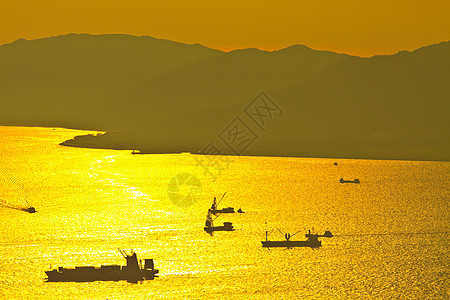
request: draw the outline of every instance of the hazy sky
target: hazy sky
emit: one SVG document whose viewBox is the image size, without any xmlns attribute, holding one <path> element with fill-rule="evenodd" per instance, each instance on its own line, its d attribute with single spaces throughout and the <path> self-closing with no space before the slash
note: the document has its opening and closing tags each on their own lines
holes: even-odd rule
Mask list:
<svg viewBox="0 0 450 300">
<path fill-rule="evenodd" d="M 92 34 L 115 33 L 125 33 L 135 35 L 148 35 L 188 43 L 198 43 L 223 50 L 252 47 L 269 50 L 279 49 L 294 44 L 302 44 L 315 49 L 322 49 L 364 56 L 395 53 L 401 50 L 412 50 L 422 46 L 450 40 L 450 0 L 365 0 L 324 0 L 320 1 L 284 0 L 227 0 L 223 1 L 211 0 L 168 0 L 164 1 L 132 0 L 123 1 L 119 0 L 60 0 L 56 1 L 44 0 L 0 0 L 0 44 L 11 43 L 19 38 L 32 39 L 71 33 L 88 33 Z"/>
</svg>

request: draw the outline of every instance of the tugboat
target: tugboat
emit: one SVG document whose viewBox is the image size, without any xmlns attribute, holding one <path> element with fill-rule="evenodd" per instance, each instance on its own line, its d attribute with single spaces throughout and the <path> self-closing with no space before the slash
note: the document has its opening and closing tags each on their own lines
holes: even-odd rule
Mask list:
<svg viewBox="0 0 450 300">
<path fill-rule="evenodd" d="M 128 254 L 124 251 L 119 249 L 119 251 L 126 260 L 126 266 L 114 265 L 103 265 L 99 268 L 91 266 L 78 266 L 74 268 L 67 268 L 59 267 L 58 269 L 54 269 L 50 271 L 45 271 L 48 277 L 47 282 L 81 282 L 104 281 L 115 281 L 126 280 L 129 282 L 137 283 L 138 281 L 149 280 L 153 280 L 159 272 L 159 270 L 155 269 L 153 259 L 146 259 L 143 267 L 141 261 L 138 262 L 136 253 L 132 249 L 130 254 Z"/>
<path fill-rule="evenodd" d="M 229 207 L 221 209 L 219 209 L 217 208 L 220 203 L 224 197 L 226 193 L 227 192 L 225 192 L 221 199 L 220 199 L 218 204 L 216 201 L 216 197 L 214 197 L 213 203 L 210 210 L 211 210 L 211 213 L 215 215 L 225 213 L 235 213 L 235 212 L 233 207 Z"/>
<path fill-rule="evenodd" d="M 360 180 L 358 178 L 353 180 L 345 180 L 342 178 L 340 178 L 340 183 L 355 183 L 359 184 L 360 182 Z"/>
<path fill-rule="evenodd" d="M 224 221 L 223 226 L 214 226 L 213 222 L 218 216 L 213 220 L 212 215 L 211 209 L 209 209 L 208 212 L 206 221 L 205 225 L 204 230 L 211 235 L 213 235 L 213 232 L 218 231 L 232 231 L 235 229 L 234 228 L 231 222 L 225 222 Z"/>
<path fill-rule="evenodd" d="M 290 240 L 293 236 L 297 234 L 298 232 L 292 235 L 288 233 L 284 234 L 285 240 L 283 241 L 268 241 L 268 231 L 266 231 L 266 240 L 262 242 L 262 247 L 270 248 L 273 247 L 285 247 L 289 249 L 296 247 L 308 247 L 317 249 L 321 247 L 321 241 L 317 239 L 320 237 L 327 237 L 329 238 L 333 236 L 331 232 L 327 231 L 322 235 L 311 233 L 311 230 L 308 230 L 308 233 L 304 236 L 308 239 L 304 241 L 294 241 Z"/>
</svg>

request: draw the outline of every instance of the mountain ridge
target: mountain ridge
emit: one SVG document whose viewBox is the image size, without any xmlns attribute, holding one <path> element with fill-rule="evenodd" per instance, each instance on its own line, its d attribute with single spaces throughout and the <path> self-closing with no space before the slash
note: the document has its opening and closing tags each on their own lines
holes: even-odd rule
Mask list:
<svg viewBox="0 0 450 300">
<path fill-rule="evenodd" d="M 106 135 L 79 139 L 66 144 L 77 146 L 122 149 L 140 148 L 152 153 L 175 152 L 197 152 L 229 122 L 262 90 L 267 91 L 285 112 L 282 118 L 275 122 L 265 135 L 248 148 L 248 155 L 345 157 L 394 159 L 448 160 L 450 149 L 448 138 L 450 125 L 446 117 L 449 112 L 450 52 L 450 42 L 443 42 L 409 51 L 401 51 L 395 54 L 366 58 L 313 49 L 300 45 L 293 45 L 279 50 L 267 51 L 251 48 L 223 52 L 197 44 L 185 44 L 146 36 L 69 34 L 61 36 L 29 41 L 19 40 L 0 47 L 0 99 L 3 105 L 0 115 L 1 125 L 52 126 L 109 131 Z"/>
</svg>

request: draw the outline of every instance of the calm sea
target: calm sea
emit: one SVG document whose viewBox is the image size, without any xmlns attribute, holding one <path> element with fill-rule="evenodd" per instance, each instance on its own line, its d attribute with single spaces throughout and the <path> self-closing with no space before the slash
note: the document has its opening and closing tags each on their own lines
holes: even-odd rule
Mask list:
<svg viewBox="0 0 450 300">
<path fill-rule="evenodd" d="M 428 162 L 258 157 L 232 157 L 231 161 L 221 160 L 208 161 L 210 168 L 222 164 L 215 179 L 196 160 L 212 158 L 186 154 L 156 155 L 131 155 L 130 151 L 103 150 L 62 147 L 59 143 L 83 132 L 68 129 L 0 127 L 0 299 L 276 299 L 449 299 L 450 293 L 450 187 L 449 182 L 450 166 L 449 162 Z M 154 258 L 161 277 L 137 284 L 125 282 L 57 283 L 45 282 L 45 271 L 51 268 L 125 263 L 117 248 L 136 251 L 140 258 Z M 292 240 L 303 240 L 305 231 L 313 229 L 321 233 L 329 229 L 336 237 L 322 239 L 322 248 L 315 250 L 307 248 L 267 250 L 260 245 L 267 230 L 271 240 L 283 239 L 282 233 L 297 233 Z M 207 211 L 214 197 L 221 198 L 220 207 L 242 208 L 246 213 L 222 215 L 214 221 L 216 225 L 228 221 L 232 222 L 237 231 L 216 233 L 213 237 L 203 231 Z M 26 201 L 38 211 L 34 214 L 6 206 L 27 207 Z M 361 184 L 339 184 L 339 178 L 350 179 L 360 178 Z"/>
</svg>

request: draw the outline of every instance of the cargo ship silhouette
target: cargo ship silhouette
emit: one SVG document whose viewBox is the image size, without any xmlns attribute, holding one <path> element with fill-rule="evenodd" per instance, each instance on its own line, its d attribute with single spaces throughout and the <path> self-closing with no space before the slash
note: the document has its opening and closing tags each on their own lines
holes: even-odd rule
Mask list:
<svg viewBox="0 0 450 300">
<path fill-rule="evenodd" d="M 234 228 L 231 222 L 225 222 L 224 221 L 223 226 L 214 226 L 214 225 L 213 221 L 219 217 L 220 215 L 213 219 L 211 211 L 211 209 L 208 209 L 207 217 L 205 225 L 204 230 L 211 235 L 216 231 L 234 231 Z"/>
<path fill-rule="evenodd" d="M 214 197 L 213 203 L 210 210 L 213 215 L 216 215 L 226 213 L 235 213 L 234 208 L 232 207 L 228 207 L 220 209 L 219 210 L 218 206 L 224 197 L 226 193 L 227 192 L 225 192 L 217 204 L 216 197 Z"/>
<path fill-rule="evenodd" d="M 80 282 L 103 281 L 115 281 L 126 280 L 130 282 L 136 282 L 146 280 L 151 280 L 155 278 L 159 272 L 159 270 L 155 269 L 153 259 L 146 259 L 143 267 L 142 262 L 138 261 L 136 253 L 131 250 L 131 254 L 128 254 L 124 251 L 119 249 L 119 252 L 123 255 L 126 260 L 126 266 L 114 265 L 103 265 L 99 268 L 91 266 L 78 266 L 74 268 L 69 268 L 59 267 L 58 269 L 54 269 L 50 271 L 45 271 L 48 277 L 47 282 Z"/>
<path fill-rule="evenodd" d="M 330 238 L 334 235 L 329 231 L 325 231 L 324 235 L 320 235 L 316 233 L 311 233 L 310 229 L 308 232 L 305 236 L 308 239 L 304 241 L 294 241 L 290 240 L 293 236 L 297 234 L 298 232 L 292 235 L 288 233 L 284 234 L 285 240 L 277 241 L 272 241 L 268 240 L 268 231 L 266 231 L 266 240 L 261 242 L 263 247 L 267 248 L 276 247 L 282 247 L 291 248 L 298 247 L 321 248 L 321 241 L 317 238 L 321 237 L 325 237 Z"/>
</svg>

